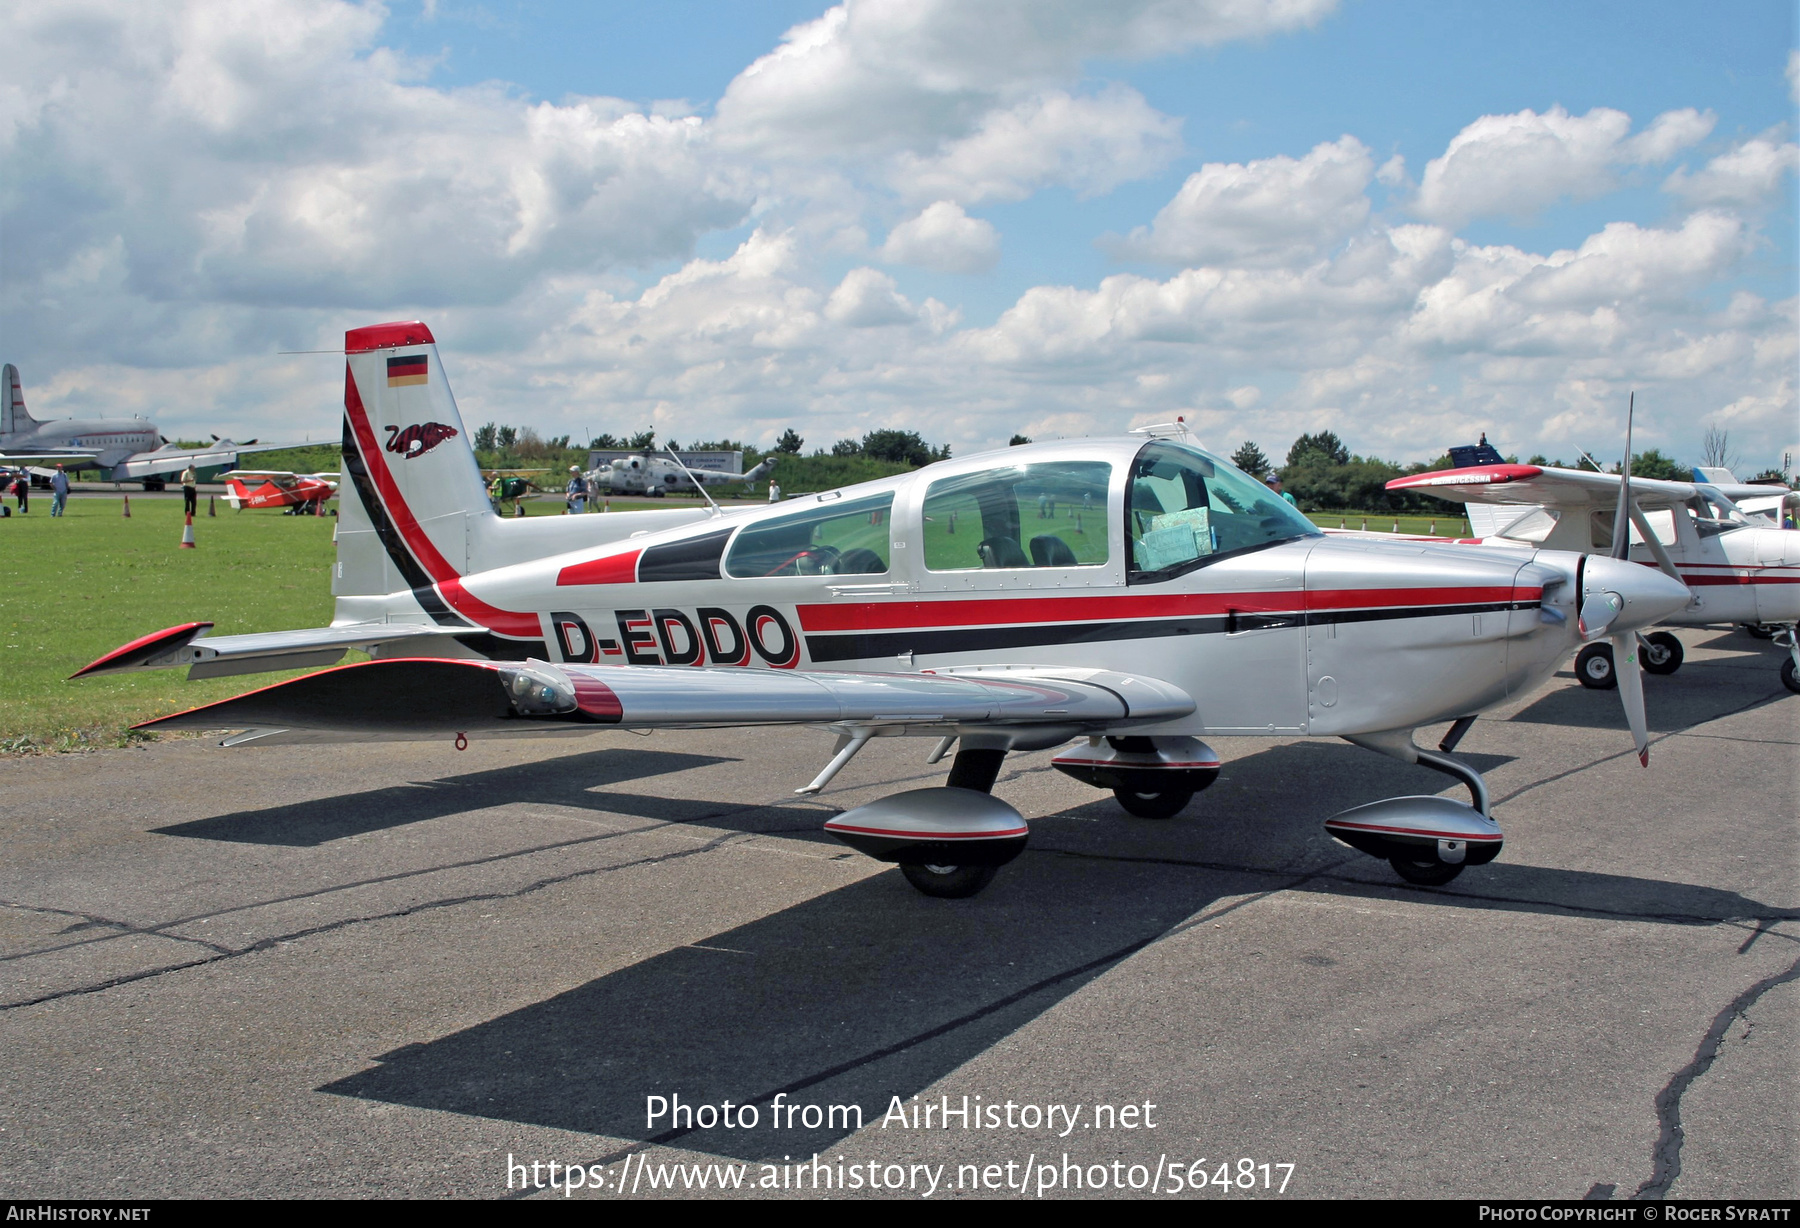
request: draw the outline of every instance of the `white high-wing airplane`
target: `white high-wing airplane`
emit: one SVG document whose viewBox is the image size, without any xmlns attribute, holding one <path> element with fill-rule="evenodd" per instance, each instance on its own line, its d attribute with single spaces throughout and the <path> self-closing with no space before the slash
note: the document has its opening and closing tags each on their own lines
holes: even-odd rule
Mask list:
<svg viewBox="0 0 1800 1228">
<path fill-rule="evenodd" d="M 1741 499 L 1773 500 L 1778 505 L 1792 494 L 1780 486 L 1657 480 L 1629 478 L 1629 559 L 1659 569 L 1691 588 L 1691 602 L 1660 621 L 1669 626 L 1745 625 L 1778 628 L 1777 639 L 1790 650 L 1780 672 L 1787 688 L 1800 693 L 1800 648 L 1793 631 L 1800 618 L 1800 531 L 1779 528 L 1758 516 L 1746 516 L 1736 504 Z M 1427 494 L 1466 505 L 1480 545 L 1540 549 L 1613 551 L 1622 478 L 1592 471 L 1492 462 L 1394 479 L 1386 488 Z M 1576 674 L 1583 684 L 1600 690 L 1615 687 L 1619 676 L 1609 644 L 1595 642 L 1577 655 Z M 1670 675 L 1683 663 L 1681 642 L 1667 631 L 1641 635 L 1640 658 L 1644 670 Z"/>
<path fill-rule="evenodd" d="M 36 421 L 27 410 L 17 367 L 9 363 L 0 368 L 0 463 L 41 467 L 62 464 L 66 470 L 100 469 L 102 481 L 148 480 L 145 488 L 159 488 L 159 481 L 186 468 L 236 467 L 239 454 L 298 447 L 293 443 L 237 443 L 227 438 L 201 448 L 182 448 L 166 442 L 153 422 L 145 418 Z"/>
<path fill-rule="evenodd" d="M 599 492 L 615 494 L 642 494 L 654 497 L 694 491 L 704 486 L 724 486 L 731 483 L 754 483 L 772 474 L 776 458 L 772 454 L 750 470 L 741 474 L 689 467 L 645 449 L 638 455 L 617 458 L 585 475 Z"/>
<path fill-rule="evenodd" d="M 1258 482 L 1182 438 L 1157 435 L 1025 445 L 782 503 L 723 512 L 702 508 L 518 520 L 493 515 L 430 331 L 416 322 L 349 331 L 333 626 L 213 638 L 201 621 L 150 634 L 95 661 L 81 675 L 191 665 L 190 678 L 328 663 L 354 645 L 376 657 L 146 723 L 145 728 L 241 729 L 226 746 L 292 740 L 403 739 L 761 724 L 809 724 L 838 734 L 838 751 L 803 792 L 818 792 L 872 736 L 933 736 L 932 763 L 956 747 L 946 786 L 905 792 L 833 817 L 824 828 L 865 853 L 895 863 L 928 895 L 973 895 L 1025 844 L 1028 825 L 991 791 L 1006 753 L 1073 743 L 1053 763 L 1144 817 L 1171 818 L 1220 771 L 1206 737 L 1328 734 L 1448 774 L 1469 788 L 1474 805 L 1436 796 L 1376 800 L 1329 818 L 1327 830 L 1415 882 L 1440 883 L 1500 852 L 1483 777 L 1450 752 L 1479 712 L 1540 685 L 1581 643 L 1608 635 L 1627 652 L 1636 631 L 1686 606 L 1688 589 L 1656 571 L 1602 556 L 1547 550 L 1523 553 L 1330 539 Z M 1636 670 L 1620 691 L 1642 760 L 1649 753 Z M 1417 726 L 1456 722 L 1437 751 L 1414 745 Z"/>
</svg>

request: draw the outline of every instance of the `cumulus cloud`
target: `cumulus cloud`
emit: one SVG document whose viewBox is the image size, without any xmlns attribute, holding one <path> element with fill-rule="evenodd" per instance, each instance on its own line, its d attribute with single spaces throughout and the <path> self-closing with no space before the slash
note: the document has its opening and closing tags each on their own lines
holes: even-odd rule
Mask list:
<svg viewBox="0 0 1800 1228">
<path fill-rule="evenodd" d="M 1309 26 L 1335 8 L 1335 0 L 1122 0 L 1099 7 L 1082 0 L 1000 0 L 978 5 L 955 0 L 852 0 L 788 32 L 779 48 L 753 63 L 730 84 L 716 111 L 727 139 L 775 151 L 835 149 L 929 149 L 944 139 L 968 135 L 991 108 L 1076 78 L 1083 61 L 1094 58 L 1146 58 Z"/>
<path fill-rule="evenodd" d="M 992 267 L 999 257 L 999 237 L 994 227 L 984 219 L 968 217 L 957 203 L 945 200 L 936 202 L 892 230 L 879 254 L 886 261 L 957 273 L 976 273 Z"/>
<path fill-rule="evenodd" d="M 926 155 L 906 151 L 896 157 L 889 179 L 898 190 L 915 199 L 953 199 L 966 204 L 986 199 L 1019 200 L 1048 184 L 1068 185 L 1082 197 L 1107 192 L 1122 182 L 1156 173 L 1179 151 L 1180 122 L 1152 109 L 1136 91 L 1116 86 L 1086 98 L 1053 89 L 985 116 L 971 135 L 944 144 Z"/>
<path fill-rule="evenodd" d="M 1369 149 L 1347 134 L 1335 142 L 1319 144 L 1301 160 L 1283 156 L 1241 164 L 1209 163 L 1190 177 L 1148 228 L 1140 228 L 1110 246 L 1120 257 L 1182 265 L 1259 266 L 1309 261 L 1363 224 L 1371 211 L 1366 190 L 1375 172 Z"/>
<path fill-rule="evenodd" d="M 1599 195 L 1615 187 L 1617 166 L 1662 163 L 1709 134 L 1715 117 L 1689 109 L 1663 113 L 1635 137 L 1629 137 L 1631 118 L 1622 111 L 1597 106 L 1583 116 L 1573 116 L 1558 105 L 1541 114 L 1528 109 L 1514 114 L 1482 116 L 1454 136 L 1443 155 L 1427 164 L 1413 208 L 1426 219 L 1454 225 L 1485 215 L 1527 216 L 1563 197 L 1581 199 Z"/>
<path fill-rule="evenodd" d="M 1690 174 L 1685 167 L 1679 168 L 1664 182 L 1663 189 L 1693 206 L 1721 205 L 1758 206 L 1773 195 L 1783 179 L 1800 167 L 1800 149 L 1792 142 L 1781 142 L 1769 137 L 1760 137 L 1739 143 L 1726 153 L 1711 159 L 1700 171 Z"/>
<path fill-rule="evenodd" d="M 415 82 L 421 69 L 377 47 L 382 11 L 328 0 L 247 0 L 239 5 L 72 3 L 9 5 L 0 36 L 16 53 L 0 128 L 0 158 L 18 168 L 3 199 L 8 230 L 32 241 L 8 243 L 10 289 L 27 295 L 111 260 L 119 287 L 154 301 L 304 307 L 501 302 L 548 270 L 638 265 L 688 255 L 698 235 L 739 221 L 753 201 L 749 187 L 707 155 L 708 134 L 699 120 L 646 115 L 617 100 L 589 98 L 535 105 L 497 89 L 439 90 Z"/>
<path fill-rule="evenodd" d="M 898 292 L 894 280 L 886 274 L 868 266 L 850 270 L 831 295 L 823 310 L 827 318 L 849 327 L 862 328 L 911 323 L 917 314 L 912 304 Z"/>
</svg>

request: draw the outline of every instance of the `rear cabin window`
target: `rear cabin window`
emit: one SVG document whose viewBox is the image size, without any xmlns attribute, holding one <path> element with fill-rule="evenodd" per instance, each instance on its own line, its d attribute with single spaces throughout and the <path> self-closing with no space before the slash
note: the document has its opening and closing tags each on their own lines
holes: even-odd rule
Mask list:
<svg viewBox="0 0 1800 1228">
<path fill-rule="evenodd" d="M 738 534 L 726 557 L 726 573 L 733 577 L 749 577 L 886 574 L 889 568 L 892 492 L 855 500 L 827 499 L 799 511 L 747 527 Z"/>
<path fill-rule="evenodd" d="M 1102 565 L 1108 561 L 1107 498 L 1112 466 L 1104 462 L 1070 461 L 1014 465 L 938 480 L 927 489 L 923 510 L 924 565 L 934 571 Z"/>
</svg>

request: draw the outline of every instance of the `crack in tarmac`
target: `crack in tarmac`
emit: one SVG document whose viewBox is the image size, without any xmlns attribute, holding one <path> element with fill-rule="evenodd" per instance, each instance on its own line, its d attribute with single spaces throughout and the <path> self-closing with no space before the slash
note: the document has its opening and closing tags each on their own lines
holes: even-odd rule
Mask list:
<svg viewBox="0 0 1800 1228">
<path fill-rule="evenodd" d="M 1680 1115 L 1682 1098 L 1695 1082 L 1708 1072 L 1716 1060 L 1732 1022 L 1741 1017 L 1769 991 L 1779 985 L 1800 979 L 1800 959 L 1784 972 L 1773 974 L 1751 985 L 1715 1016 L 1690 1062 L 1674 1074 L 1654 1100 L 1661 1129 L 1659 1139 L 1652 1152 L 1653 1172 L 1630 1197 L 1635 1200 L 1661 1200 L 1681 1173 L 1681 1152 L 1686 1137 Z"/>
<path fill-rule="evenodd" d="M 550 887 L 596 875 L 657 864 L 703 854 L 746 835 L 734 832 L 702 843 L 696 847 L 606 866 L 592 867 L 540 879 L 512 891 L 477 893 L 426 901 L 380 913 L 347 918 L 259 940 L 243 948 L 229 949 L 210 957 L 123 975 L 93 984 L 69 988 L 26 1000 L 0 1004 L 0 1013 L 70 997 L 98 993 L 116 987 L 275 948 L 282 945 L 366 923 L 387 920 L 472 903 L 516 899 Z"/>
</svg>

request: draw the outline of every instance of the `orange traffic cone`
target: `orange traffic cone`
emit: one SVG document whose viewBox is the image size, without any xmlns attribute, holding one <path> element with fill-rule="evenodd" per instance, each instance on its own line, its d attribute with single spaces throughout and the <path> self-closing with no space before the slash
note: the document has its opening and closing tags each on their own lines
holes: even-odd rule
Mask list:
<svg viewBox="0 0 1800 1228">
<path fill-rule="evenodd" d="M 128 495 L 123 495 L 123 509 L 122 514 L 123 518 L 130 518 L 131 514 L 129 504 L 129 499 Z"/>
<path fill-rule="evenodd" d="M 1428 535 L 1432 536 L 1436 536 L 1437 532 L 1435 519 L 1432 519 L 1429 526 Z"/>
<path fill-rule="evenodd" d="M 1400 526 L 1397 517 L 1394 522 L 1392 532 L 1397 533 L 1400 531 Z"/>
<path fill-rule="evenodd" d="M 1340 530 L 1345 529 L 1346 527 L 1346 521 L 1344 517 L 1340 517 Z"/>
<path fill-rule="evenodd" d="M 196 548 L 195 537 L 192 522 L 192 514 L 188 513 L 185 517 L 185 525 L 182 539 L 180 543 L 180 548 L 192 549 Z"/>
<path fill-rule="evenodd" d="M 1361 531 L 1368 532 L 1368 522 L 1366 517 L 1362 519 Z"/>
<path fill-rule="evenodd" d="M 209 496 L 209 509 L 207 515 L 210 517 L 216 517 L 216 511 L 215 500 L 213 496 Z"/>
</svg>

